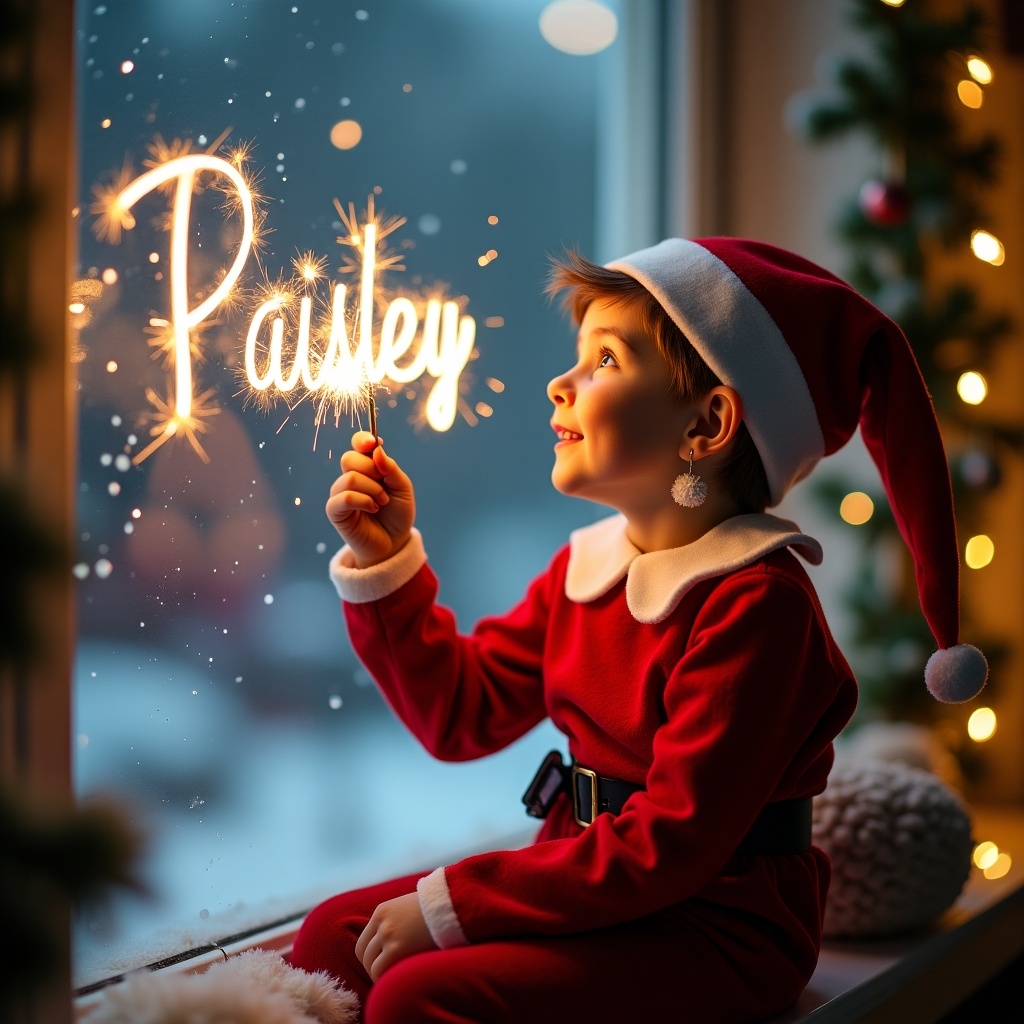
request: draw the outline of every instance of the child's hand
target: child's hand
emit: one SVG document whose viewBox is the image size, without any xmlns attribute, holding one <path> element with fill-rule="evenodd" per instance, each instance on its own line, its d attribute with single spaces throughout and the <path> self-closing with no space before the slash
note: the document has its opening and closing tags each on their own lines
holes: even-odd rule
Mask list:
<svg viewBox="0 0 1024 1024">
<path fill-rule="evenodd" d="M 383 561 L 399 551 L 409 540 L 415 516 L 414 490 L 410 479 L 384 451 L 370 432 L 358 431 L 352 437 L 352 449 L 343 454 L 340 463 L 343 473 L 333 484 L 326 506 L 327 516 L 352 551 L 358 568 L 365 568 Z"/>
<path fill-rule="evenodd" d="M 430 934 L 422 914 L 417 893 L 413 892 L 378 905 L 356 942 L 355 953 L 374 982 L 389 968 L 407 957 L 417 953 L 437 948 Z"/>
</svg>

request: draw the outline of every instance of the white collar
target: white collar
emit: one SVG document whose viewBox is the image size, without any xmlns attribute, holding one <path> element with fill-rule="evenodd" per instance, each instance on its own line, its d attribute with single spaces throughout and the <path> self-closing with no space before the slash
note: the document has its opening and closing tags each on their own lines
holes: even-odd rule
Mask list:
<svg viewBox="0 0 1024 1024">
<path fill-rule="evenodd" d="M 643 553 L 633 545 L 626 535 L 626 518 L 616 514 L 570 534 L 570 553 L 565 582 L 565 594 L 572 602 L 585 603 L 604 595 L 625 575 L 627 606 L 636 621 L 655 624 L 668 617 L 688 590 L 701 581 L 725 574 L 752 563 L 771 551 L 784 547 L 793 547 L 811 564 L 820 565 L 823 555 L 820 543 L 799 531 L 796 523 L 768 514 L 746 514 L 728 519 L 695 541 L 678 548 Z"/>
</svg>

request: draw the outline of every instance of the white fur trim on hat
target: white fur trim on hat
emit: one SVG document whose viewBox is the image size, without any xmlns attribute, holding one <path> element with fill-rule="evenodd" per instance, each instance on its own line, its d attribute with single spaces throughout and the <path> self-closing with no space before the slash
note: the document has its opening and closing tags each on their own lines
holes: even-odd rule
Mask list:
<svg viewBox="0 0 1024 1024">
<path fill-rule="evenodd" d="M 392 557 L 376 565 L 361 569 L 356 567 L 352 550 L 346 544 L 332 559 L 330 565 L 330 577 L 340 597 L 353 604 L 373 602 L 389 595 L 411 580 L 427 560 L 421 534 L 413 527 L 411 537 L 404 547 Z"/>
<path fill-rule="evenodd" d="M 771 505 L 777 504 L 792 485 L 806 476 L 825 453 L 825 444 L 812 396 L 796 357 L 771 316 L 730 267 L 697 242 L 673 238 L 608 264 L 608 268 L 630 275 L 651 292 L 720 380 L 740 393 L 744 404 L 744 419 L 762 461 L 771 493 Z"/>
<path fill-rule="evenodd" d="M 985 686 L 988 674 L 987 660 L 979 649 L 969 644 L 961 644 L 935 651 L 926 663 L 925 678 L 927 688 L 938 700 L 948 703 L 962 703 L 971 699 Z"/>
</svg>

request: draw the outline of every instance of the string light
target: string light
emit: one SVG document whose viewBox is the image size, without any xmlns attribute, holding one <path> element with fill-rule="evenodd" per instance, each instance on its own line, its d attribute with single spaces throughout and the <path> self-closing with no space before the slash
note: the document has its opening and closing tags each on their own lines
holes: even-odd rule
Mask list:
<svg viewBox="0 0 1024 1024">
<path fill-rule="evenodd" d="M 966 404 L 977 405 L 984 401 L 987 396 L 988 390 L 987 382 L 981 374 L 975 371 L 967 371 L 960 376 L 957 383 L 957 391 L 959 396 Z"/>
<path fill-rule="evenodd" d="M 985 567 L 994 559 L 994 545 L 991 539 L 985 534 L 970 537 L 965 547 L 965 562 L 969 568 L 978 569 Z"/>
<path fill-rule="evenodd" d="M 994 75 L 991 67 L 982 57 L 972 54 L 967 59 L 966 63 L 968 71 L 975 80 L 983 85 L 987 85 L 992 82 Z"/>
<path fill-rule="evenodd" d="M 972 109 L 978 109 L 983 105 L 984 97 L 983 91 L 975 81 L 968 79 L 962 79 L 957 86 L 957 94 L 962 104 Z"/>
<path fill-rule="evenodd" d="M 1003 877 L 1008 873 L 1012 864 L 1012 859 L 1008 853 L 1000 851 L 994 862 L 982 871 L 986 879 L 993 880 Z"/>
<path fill-rule="evenodd" d="M 994 735 L 996 728 L 996 716 L 994 711 L 987 707 L 976 708 L 968 719 L 967 728 L 968 736 L 975 742 L 985 742 Z"/>
<path fill-rule="evenodd" d="M 971 239 L 971 249 L 977 258 L 994 266 L 1001 266 L 1005 259 L 1005 250 L 999 239 L 987 231 L 979 229 L 972 232 Z"/>
<path fill-rule="evenodd" d="M 974 863 L 978 868 L 983 870 L 991 866 L 997 860 L 999 853 L 998 847 L 994 842 L 988 841 L 984 841 L 977 844 L 974 849 L 972 855 L 972 859 Z"/>
<path fill-rule="evenodd" d="M 840 515 L 843 520 L 852 525 L 862 525 L 870 520 L 874 510 L 874 504 L 871 498 L 864 492 L 857 491 L 847 494 L 843 499 L 840 506 Z"/>
</svg>

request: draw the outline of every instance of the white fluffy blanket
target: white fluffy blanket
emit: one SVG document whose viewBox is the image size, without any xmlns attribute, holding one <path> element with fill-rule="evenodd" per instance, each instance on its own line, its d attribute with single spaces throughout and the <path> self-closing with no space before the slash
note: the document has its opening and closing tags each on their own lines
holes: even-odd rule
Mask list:
<svg viewBox="0 0 1024 1024">
<path fill-rule="evenodd" d="M 288 965 L 278 954 L 257 949 L 239 954 L 209 968 L 205 973 L 168 975 L 160 972 L 134 974 L 106 991 L 101 1003 L 86 1019 L 87 1024 L 352 1024 L 358 1019 L 359 1003 L 357 996 L 323 972 L 311 974 Z"/>
</svg>

